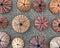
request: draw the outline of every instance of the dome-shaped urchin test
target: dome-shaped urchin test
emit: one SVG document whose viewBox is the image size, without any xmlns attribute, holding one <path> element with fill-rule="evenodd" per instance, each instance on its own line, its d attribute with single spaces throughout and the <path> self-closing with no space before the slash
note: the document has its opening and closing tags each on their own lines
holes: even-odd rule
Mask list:
<svg viewBox="0 0 60 48">
<path fill-rule="evenodd" d="M 17 38 L 13 39 L 12 43 L 12 47 L 15 48 L 23 48 L 24 46 L 24 40 L 23 40 L 20 38 Z"/>
<path fill-rule="evenodd" d="M 21 15 L 17 15 L 12 21 L 12 26 L 15 31 L 19 33 L 23 33 L 27 31 L 28 30 L 30 26 L 30 22 L 29 18 L 25 17 L 27 16 Z"/>
<path fill-rule="evenodd" d="M 17 5 L 18 9 L 24 12 L 29 10 L 30 8 L 30 0 L 18 0 Z"/>
<path fill-rule="evenodd" d="M 11 0 L 0 0 L 0 13 L 7 13 L 11 10 L 12 4 Z"/>
<path fill-rule="evenodd" d="M 35 0 L 33 3 L 33 7 L 35 11 L 40 12 L 42 12 L 46 7 L 46 2 L 45 4 L 44 0 Z"/>
<path fill-rule="evenodd" d="M 55 18 L 52 23 L 52 27 L 54 31 L 59 32 L 60 32 L 60 18 Z"/>
<path fill-rule="evenodd" d="M 4 32 L 0 32 L 0 48 L 7 48 L 10 42 L 10 36 L 6 33 Z"/>
<path fill-rule="evenodd" d="M 46 42 L 44 38 L 40 36 L 37 36 L 33 37 L 30 41 L 30 48 L 46 48 Z"/>
<path fill-rule="evenodd" d="M 49 23 L 47 18 L 44 16 L 40 17 L 37 17 L 35 20 L 35 27 L 39 30 L 43 31 L 44 30 L 48 27 L 48 23 Z"/>
<path fill-rule="evenodd" d="M 60 48 L 60 37 L 57 37 L 53 38 L 50 42 L 50 48 Z"/>
<path fill-rule="evenodd" d="M 50 5 L 50 11 L 55 14 L 60 14 L 60 0 L 51 0 Z"/>
</svg>

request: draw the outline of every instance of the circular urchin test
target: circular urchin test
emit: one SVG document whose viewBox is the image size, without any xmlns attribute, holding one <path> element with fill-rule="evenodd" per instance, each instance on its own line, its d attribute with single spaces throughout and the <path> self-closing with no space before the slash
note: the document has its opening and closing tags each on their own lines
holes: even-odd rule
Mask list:
<svg viewBox="0 0 60 48">
<path fill-rule="evenodd" d="M 10 42 L 10 36 L 6 33 L 4 32 L 0 32 L 0 48 L 7 48 Z"/>
<path fill-rule="evenodd" d="M 60 37 L 56 37 L 52 39 L 50 43 L 50 48 L 60 48 Z"/>
<path fill-rule="evenodd" d="M 11 0 L 0 0 L 0 13 L 7 13 L 11 10 L 12 4 Z"/>
<path fill-rule="evenodd" d="M 18 0 L 17 5 L 19 10 L 23 11 L 24 12 L 29 10 L 30 8 L 30 0 Z"/>
<path fill-rule="evenodd" d="M 13 38 L 12 44 L 13 48 L 23 48 L 24 46 L 24 41 L 20 38 L 15 38 L 14 40 Z"/>
<path fill-rule="evenodd" d="M 51 12 L 56 14 L 60 14 L 60 0 L 51 0 L 50 5 L 50 10 Z"/>
<path fill-rule="evenodd" d="M 35 21 L 35 26 L 38 30 L 42 30 L 42 31 L 46 29 L 48 26 L 48 19 L 46 17 L 42 16 L 40 18 L 40 16 L 36 18 Z"/>
<path fill-rule="evenodd" d="M 40 36 L 37 36 L 33 37 L 30 41 L 30 48 L 46 48 L 46 43 L 45 39 Z"/>
<path fill-rule="evenodd" d="M 40 12 L 41 12 L 45 9 L 46 5 L 47 4 L 43 1 L 45 0 L 35 0 L 33 3 L 33 7 L 35 11 Z"/>
<path fill-rule="evenodd" d="M 52 26 L 53 30 L 59 32 L 60 32 L 60 18 L 55 18 L 53 21 Z"/>
<path fill-rule="evenodd" d="M 15 17 L 12 22 L 12 26 L 15 31 L 20 33 L 24 33 L 25 32 L 29 29 L 30 25 L 30 20 L 25 16 L 23 15 L 19 15 Z"/>
</svg>

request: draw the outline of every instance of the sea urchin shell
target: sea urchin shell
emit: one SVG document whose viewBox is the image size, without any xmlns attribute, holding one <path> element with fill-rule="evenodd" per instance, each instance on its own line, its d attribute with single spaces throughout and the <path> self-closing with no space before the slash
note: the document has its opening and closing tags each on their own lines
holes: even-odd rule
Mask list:
<svg viewBox="0 0 60 48">
<path fill-rule="evenodd" d="M 37 12 L 41 12 L 45 9 L 46 5 L 47 4 L 43 1 L 45 0 L 35 0 L 33 3 L 33 7 Z"/>
<path fill-rule="evenodd" d="M 11 9 L 12 3 L 11 5 L 11 0 L 0 0 L 0 13 L 8 13 Z"/>
<path fill-rule="evenodd" d="M 25 16 L 23 15 L 19 15 L 15 17 L 12 22 L 12 26 L 15 31 L 20 33 L 24 33 L 25 32 L 29 29 L 30 25 L 30 20 Z"/>
<path fill-rule="evenodd" d="M 51 0 L 50 7 L 51 12 L 56 14 L 60 14 L 60 0 Z"/>
<path fill-rule="evenodd" d="M 38 29 L 43 31 L 44 30 L 48 27 L 48 19 L 46 17 L 42 16 L 43 17 L 37 17 L 35 21 L 35 27 Z"/>
<path fill-rule="evenodd" d="M 30 40 L 30 48 L 46 48 L 46 43 L 45 39 L 40 36 L 36 36 Z"/>
<path fill-rule="evenodd" d="M 9 46 L 10 40 L 10 36 L 4 32 L 0 32 L 0 48 L 7 48 L 8 44 Z"/>
<path fill-rule="evenodd" d="M 24 12 L 29 10 L 30 8 L 30 0 L 18 0 L 17 5 L 19 10 L 23 11 Z"/>
<path fill-rule="evenodd" d="M 56 20 L 55 18 L 52 24 L 52 27 L 55 31 L 60 32 L 60 18 L 56 18 Z"/>
</svg>

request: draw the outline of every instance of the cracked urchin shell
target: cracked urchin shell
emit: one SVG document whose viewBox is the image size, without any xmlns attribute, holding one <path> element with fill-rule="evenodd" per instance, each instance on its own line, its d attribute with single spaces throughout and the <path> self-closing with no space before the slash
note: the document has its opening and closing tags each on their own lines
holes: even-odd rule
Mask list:
<svg viewBox="0 0 60 48">
<path fill-rule="evenodd" d="M 17 5 L 18 9 L 24 12 L 29 10 L 30 8 L 30 0 L 18 0 Z"/>
<path fill-rule="evenodd" d="M 53 20 L 52 26 L 53 30 L 54 30 L 58 32 L 60 32 L 60 18 L 57 18 Z"/>
<path fill-rule="evenodd" d="M 56 14 L 60 14 L 60 0 L 51 0 L 50 5 L 50 10 L 51 12 Z"/>
<path fill-rule="evenodd" d="M 37 36 L 33 37 L 30 41 L 30 48 L 46 48 L 46 43 L 45 39 L 40 36 Z"/>
<path fill-rule="evenodd" d="M 50 48 L 60 48 L 60 37 L 57 37 L 53 38 L 50 42 Z"/>
<path fill-rule="evenodd" d="M 25 16 L 23 15 L 19 15 L 15 17 L 12 22 L 12 26 L 15 31 L 20 33 L 24 33 L 25 32 L 29 29 L 30 25 L 30 20 Z"/>
<path fill-rule="evenodd" d="M 24 41 L 20 38 L 15 38 L 14 40 L 13 38 L 12 44 L 13 48 L 23 48 L 24 46 Z"/>
<path fill-rule="evenodd" d="M 33 3 L 33 8 L 36 10 L 34 11 L 41 12 L 45 9 L 46 5 L 47 4 L 43 1 L 45 0 L 35 0 Z"/>
<path fill-rule="evenodd" d="M 8 13 L 11 9 L 12 3 L 11 5 L 11 0 L 0 0 L 0 13 Z"/>
<path fill-rule="evenodd" d="M 48 19 L 46 17 L 42 16 L 41 17 L 37 17 L 35 20 L 35 26 L 38 30 L 42 30 L 42 31 L 46 29 L 48 26 Z"/>
<path fill-rule="evenodd" d="M 0 48 L 7 48 L 10 42 L 10 36 L 4 32 L 0 32 Z"/>
</svg>

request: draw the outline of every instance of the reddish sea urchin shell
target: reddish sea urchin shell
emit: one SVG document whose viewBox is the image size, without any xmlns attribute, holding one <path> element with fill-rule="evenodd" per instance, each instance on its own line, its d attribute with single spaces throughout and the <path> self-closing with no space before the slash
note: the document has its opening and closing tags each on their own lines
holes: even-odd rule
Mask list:
<svg viewBox="0 0 60 48">
<path fill-rule="evenodd" d="M 37 12 L 41 12 L 45 9 L 46 5 L 47 4 L 43 1 L 45 0 L 35 0 L 33 3 L 33 7 Z"/>
<path fill-rule="evenodd" d="M 35 21 L 35 27 L 38 29 L 43 31 L 44 30 L 48 27 L 48 19 L 46 17 L 42 16 L 43 17 L 37 17 Z"/>
<path fill-rule="evenodd" d="M 11 5 L 11 0 L 0 0 L 0 13 L 6 13 L 10 11 L 11 9 L 12 3 Z"/>
<path fill-rule="evenodd" d="M 56 20 L 55 18 L 52 24 L 52 27 L 55 31 L 60 32 L 60 18 L 56 18 Z"/>
<path fill-rule="evenodd" d="M 46 48 L 46 43 L 45 39 L 40 36 L 36 36 L 30 40 L 30 48 Z"/>
<path fill-rule="evenodd" d="M 8 24 L 8 19 L 6 17 L 0 16 L 0 28 L 5 28 Z"/>
</svg>

